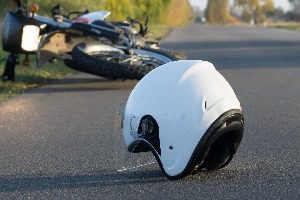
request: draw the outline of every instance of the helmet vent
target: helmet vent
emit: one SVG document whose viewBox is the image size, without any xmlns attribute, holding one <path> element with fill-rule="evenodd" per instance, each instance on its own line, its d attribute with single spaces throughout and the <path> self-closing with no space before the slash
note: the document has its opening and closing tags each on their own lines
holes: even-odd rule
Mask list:
<svg viewBox="0 0 300 200">
<path fill-rule="evenodd" d="M 205 99 L 203 107 L 205 111 L 207 108 L 207 101 Z"/>
</svg>

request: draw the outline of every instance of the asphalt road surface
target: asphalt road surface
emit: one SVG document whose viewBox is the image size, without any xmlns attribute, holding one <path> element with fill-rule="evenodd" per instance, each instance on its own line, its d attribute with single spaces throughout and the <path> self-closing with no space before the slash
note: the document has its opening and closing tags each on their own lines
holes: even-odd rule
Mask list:
<svg viewBox="0 0 300 200">
<path fill-rule="evenodd" d="M 157 165 L 152 165 L 147 168 L 123 174 L 115 171 L 113 159 L 113 135 L 114 111 L 119 104 L 125 101 L 136 81 L 111 81 L 88 75 L 82 74 L 39 88 L 0 104 L 0 199 L 300 199 L 300 32 L 261 28 L 233 27 L 212 27 L 193 24 L 189 28 L 174 30 L 165 40 L 162 46 L 186 52 L 188 59 L 199 59 L 211 61 L 232 85 L 243 107 L 246 121 L 243 141 L 231 164 L 219 171 L 199 173 L 177 181 L 170 181 L 164 177 Z"/>
</svg>

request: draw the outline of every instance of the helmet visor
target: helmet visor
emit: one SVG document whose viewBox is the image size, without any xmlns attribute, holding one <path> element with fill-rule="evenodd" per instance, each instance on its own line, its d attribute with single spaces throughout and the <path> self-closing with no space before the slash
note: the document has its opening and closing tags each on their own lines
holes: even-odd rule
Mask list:
<svg viewBox="0 0 300 200">
<path fill-rule="evenodd" d="M 126 142 L 125 135 L 123 134 L 124 122 L 124 118 L 125 104 L 121 104 L 116 110 L 115 114 L 114 129 L 113 145 L 114 153 L 113 151 L 114 157 L 114 163 L 115 169 L 119 172 L 123 173 L 135 171 L 140 170 L 149 170 L 155 167 L 156 160 L 151 151 L 150 150 L 141 148 L 141 146 L 145 146 L 149 142 L 145 139 L 133 129 L 131 129 L 130 138 L 131 136 L 131 143 Z"/>
</svg>

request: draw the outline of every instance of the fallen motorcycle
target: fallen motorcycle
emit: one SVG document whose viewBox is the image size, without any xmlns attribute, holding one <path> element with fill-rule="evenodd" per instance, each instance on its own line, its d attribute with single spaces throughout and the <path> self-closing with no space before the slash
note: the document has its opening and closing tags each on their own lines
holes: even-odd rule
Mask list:
<svg viewBox="0 0 300 200">
<path fill-rule="evenodd" d="M 105 20 L 111 13 L 106 11 L 90 12 L 71 12 L 65 15 L 59 12 L 61 8 L 57 6 L 52 9 L 53 18 L 45 17 L 37 15 L 37 6 L 33 4 L 30 9 L 30 12 L 21 0 L 16 0 L 17 4 L 17 10 L 8 12 L 4 21 L 2 38 L 4 50 L 10 53 L 6 63 L 6 68 L 2 77 L 3 80 L 14 80 L 14 70 L 18 54 L 26 54 L 37 53 L 37 66 L 41 66 L 48 61 L 54 58 L 61 58 L 68 67 L 84 72 L 101 76 L 111 79 L 140 79 L 145 75 L 155 68 L 163 64 L 183 58 L 179 53 L 161 49 L 158 43 L 145 40 L 148 31 L 148 18 L 144 24 L 136 20 L 132 19 L 122 22 L 109 22 Z M 70 19 L 73 14 L 77 15 L 74 19 Z M 134 28 L 137 25 L 139 26 L 139 31 Z"/>
</svg>

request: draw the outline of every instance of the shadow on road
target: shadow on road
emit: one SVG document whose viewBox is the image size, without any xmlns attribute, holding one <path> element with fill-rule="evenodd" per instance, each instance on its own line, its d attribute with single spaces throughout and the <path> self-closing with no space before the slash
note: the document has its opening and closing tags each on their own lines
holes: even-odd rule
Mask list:
<svg viewBox="0 0 300 200">
<path fill-rule="evenodd" d="M 137 81 L 127 80 L 129 81 L 114 80 L 110 80 L 98 78 L 81 78 L 83 77 L 78 78 L 74 77 L 76 78 L 69 78 L 57 81 L 50 82 L 46 87 L 42 87 L 37 90 L 32 90 L 27 93 L 29 93 L 33 94 L 54 93 L 78 92 L 91 92 L 96 91 L 117 90 L 127 90 L 133 88 Z"/>
<path fill-rule="evenodd" d="M 186 50 L 190 50 L 194 49 L 201 50 L 201 47 L 205 48 L 202 50 L 221 49 L 225 49 L 230 48 L 228 49 L 237 48 L 270 48 L 299 47 L 300 49 L 300 40 L 299 42 L 284 40 L 280 41 L 276 40 L 272 41 L 272 40 L 267 41 L 265 40 L 241 40 L 237 41 L 200 41 L 184 42 L 180 42 L 164 43 L 164 46 L 171 49 Z"/>
<path fill-rule="evenodd" d="M 65 79 L 54 81 L 51 83 L 56 85 L 65 84 L 63 85 L 72 84 L 91 83 L 104 83 L 111 82 L 111 80 L 106 79 L 99 77 L 94 77 L 96 78 L 92 77 L 91 78 L 87 77 L 82 77 L 78 78 L 74 77 L 75 78 L 71 77 Z"/>
<path fill-rule="evenodd" d="M 186 53 L 188 57 L 187 59 L 206 60 L 214 63 L 217 68 L 222 69 L 242 69 L 271 68 L 284 68 L 288 67 L 293 68 L 300 68 L 300 58 L 299 54 L 300 50 L 300 41 L 291 41 L 287 40 L 250 40 L 228 41 L 198 41 L 186 42 L 164 43 L 164 47 L 182 51 Z"/>
<path fill-rule="evenodd" d="M 26 177 L 4 176 L 0 177 L 0 192 L 32 192 L 45 190 L 66 189 L 86 188 L 95 187 L 127 186 L 134 185 L 140 185 L 160 183 L 166 183 L 171 187 L 176 185 L 189 184 L 192 182 L 198 182 L 198 184 L 204 183 L 209 184 L 218 182 L 219 185 L 223 182 L 235 182 L 256 174 L 253 169 L 246 172 L 245 170 L 229 169 L 224 169 L 208 172 L 205 171 L 196 173 L 176 181 L 171 181 L 164 176 L 161 170 L 141 171 L 122 173 L 117 173 L 114 171 L 100 171 L 98 175 L 78 175 L 46 176 Z"/>
<path fill-rule="evenodd" d="M 24 192 L 30 192 L 42 190 L 65 189 L 79 188 L 98 187 L 114 186 L 127 185 L 141 185 L 145 184 L 163 182 L 168 181 L 163 175 L 160 170 L 155 171 L 144 171 L 128 173 L 124 174 L 113 172 L 106 171 L 102 171 L 100 175 L 82 175 L 68 176 L 38 177 L 26 177 L 4 176 L 0 177 L 0 192 L 13 192 L 17 191 Z"/>
</svg>

